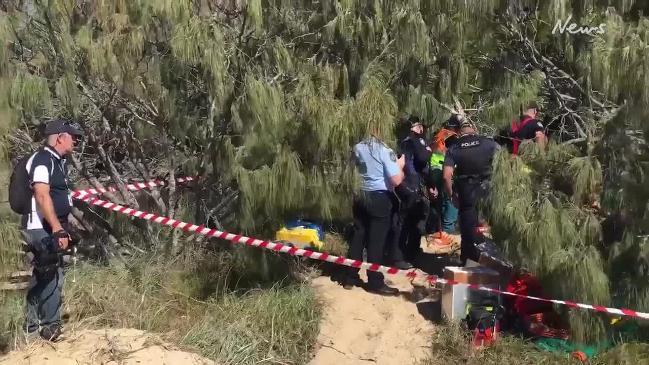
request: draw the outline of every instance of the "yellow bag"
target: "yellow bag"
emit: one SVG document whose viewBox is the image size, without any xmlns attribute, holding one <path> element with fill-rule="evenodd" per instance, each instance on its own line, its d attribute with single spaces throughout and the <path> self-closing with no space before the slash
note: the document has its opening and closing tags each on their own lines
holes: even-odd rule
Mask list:
<svg viewBox="0 0 649 365">
<path fill-rule="evenodd" d="M 276 232 L 276 241 L 282 241 L 293 244 L 295 247 L 304 248 L 310 247 L 318 249 L 322 249 L 323 243 L 319 238 L 318 232 L 316 229 L 304 228 L 300 228 L 300 227 L 288 229 L 285 226 Z"/>
</svg>

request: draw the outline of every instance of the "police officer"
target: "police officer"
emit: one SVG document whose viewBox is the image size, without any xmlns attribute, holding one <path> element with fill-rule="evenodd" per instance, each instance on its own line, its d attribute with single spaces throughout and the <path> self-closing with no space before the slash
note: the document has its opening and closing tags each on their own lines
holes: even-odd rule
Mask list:
<svg viewBox="0 0 649 365">
<path fill-rule="evenodd" d="M 22 217 L 22 233 L 30 250 L 34 255 L 34 268 L 30 285 L 27 295 L 27 313 L 24 327 L 28 340 L 39 335 L 47 340 L 55 341 L 62 334 L 61 313 L 63 278 L 63 270 L 60 264 L 60 251 L 67 249 L 71 239 L 68 227 L 68 217 L 72 207 L 65 156 L 72 153 L 74 147 L 82 136 L 82 132 L 68 121 L 62 120 L 53 120 L 45 126 L 46 144 L 29 158 L 26 167 L 33 193 L 31 200 L 32 212 Z"/>
<path fill-rule="evenodd" d="M 461 264 L 466 265 L 467 258 L 478 262 L 479 254 L 476 246 L 479 238 L 477 233 L 478 221 L 477 205 L 488 193 L 493 158 L 499 146 L 494 140 L 477 134 L 470 122 L 464 120 L 461 125 L 460 133 L 456 142 L 446 152 L 444 163 L 443 174 L 445 190 L 448 195 L 454 197 L 454 201 L 459 209 L 459 218 L 461 238 Z M 453 190 L 453 180 L 455 184 L 456 193 Z"/>
<path fill-rule="evenodd" d="M 392 202 L 391 196 L 393 188 L 400 185 L 404 179 L 403 170 L 404 161 L 403 157 L 397 159 L 395 153 L 383 143 L 379 137 L 379 133 L 375 131 L 372 135 L 355 145 L 353 149 L 353 158 L 362 179 L 361 193 L 353 200 L 354 233 L 349 248 L 348 257 L 357 260 L 362 260 L 364 247 L 367 251 L 367 261 L 373 263 L 383 263 L 388 231 L 391 224 Z M 398 294 L 398 289 L 387 286 L 384 281 L 383 274 L 379 272 L 367 271 L 368 281 L 367 290 L 376 293 L 386 295 L 393 295 Z M 359 269 L 350 267 L 343 283 L 344 289 L 350 289 L 354 286 L 359 286 L 363 284 L 358 274 Z"/>
<path fill-rule="evenodd" d="M 399 202 L 398 220 L 394 226 L 394 234 L 392 246 L 392 258 L 395 266 L 401 269 L 407 269 L 411 268 L 417 254 L 421 251 L 420 244 L 421 237 L 425 229 L 428 206 L 422 190 L 422 185 L 432 186 L 429 163 L 432 151 L 424 139 L 424 127 L 420 120 L 417 116 L 411 116 L 405 121 L 410 130 L 408 136 L 401 141 L 399 146 L 401 154 L 405 157 L 404 173 L 405 177 L 404 182 L 395 189 Z"/>
</svg>

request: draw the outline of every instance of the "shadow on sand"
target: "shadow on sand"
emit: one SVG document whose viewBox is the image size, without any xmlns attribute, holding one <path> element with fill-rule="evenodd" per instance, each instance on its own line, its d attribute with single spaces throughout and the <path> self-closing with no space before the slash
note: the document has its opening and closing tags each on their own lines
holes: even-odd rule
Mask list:
<svg viewBox="0 0 649 365">
<path fill-rule="evenodd" d="M 399 296 L 417 306 L 418 311 L 423 318 L 434 323 L 442 323 L 441 306 L 441 290 L 433 287 L 420 285 L 413 283 L 412 290 L 399 292 Z M 414 267 L 428 274 L 433 275 L 442 276 L 444 267 L 461 265 L 458 257 L 445 254 L 435 254 L 421 252 L 414 261 Z M 331 263 L 327 262 L 318 262 L 316 265 L 323 276 L 328 276 L 332 281 L 341 285 L 349 268 Z M 388 274 L 385 279 L 390 279 Z"/>
</svg>

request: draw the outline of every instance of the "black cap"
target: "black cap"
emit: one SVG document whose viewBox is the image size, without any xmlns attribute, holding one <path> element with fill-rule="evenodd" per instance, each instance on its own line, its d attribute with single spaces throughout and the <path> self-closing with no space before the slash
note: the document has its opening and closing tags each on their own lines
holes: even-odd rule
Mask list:
<svg viewBox="0 0 649 365">
<path fill-rule="evenodd" d="M 409 125 L 411 127 L 417 124 L 419 124 L 423 125 L 423 124 L 418 116 L 411 115 L 407 120 L 407 122 Z"/>
<path fill-rule="evenodd" d="M 54 119 L 56 120 L 49 121 L 45 127 L 44 134 L 47 136 L 55 134 L 63 133 L 67 133 L 74 136 L 83 136 L 83 133 L 78 126 L 74 123 L 70 121 L 62 119 Z"/>
<path fill-rule="evenodd" d="M 456 114 L 452 114 L 451 116 L 446 123 L 446 128 L 453 129 L 460 129 L 463 118 L 460 115 Z"/>
</svg>

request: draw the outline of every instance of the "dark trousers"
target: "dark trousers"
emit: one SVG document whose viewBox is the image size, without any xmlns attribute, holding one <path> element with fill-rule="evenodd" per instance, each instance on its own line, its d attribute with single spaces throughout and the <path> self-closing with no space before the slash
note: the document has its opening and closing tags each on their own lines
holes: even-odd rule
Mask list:
<svg viewBox="0 0 649 365">
<path fill-rule="evenodd" d="M 476 179 L 461 179 L 455 182 L 459 203 L 459 219 L 461 238 L 461 260 L 464 266 L 468 258 L 478 262 L 480 254 L 475 245 L 481 242 L 482 236 L 477 231 L 479 221 L 478 206 L 487 198 L 489 191 L 489 181 Z"/>
<path fill-rule="evenodd" d="M 425 198 L 419 194 L 414 192 L 401 192 L 398 194 L 400 202 L 393 226 L 393 231 L 391 237 L 391 258 L 394 262 L 399 261 L 408 261 L 412 262 L 421 251 L 420 243 L 422 235 L 425 229 L 427 214 L 429 209 Z"/>
<path fill-rule="evenodd" d="M 392 202 L 389 191 L 373 191 L 371 192 L 363 192 L 355 199 L 353 207 L 354 227 L 354 231 L 350 245 L 348 255 L 349 259 L 359 260 L 363 260 L 363 250 L 367 249 L 367 261 L 371 263 L 382 264 L 384 255 L 388 233 L 391 225 Z M 384 285 L 384 278 L 382 273 L 379 272 L 367 271 L 368 285 L 374 287 Z M 359 269 L 350 267 L 349 272 L 350 277 L 358 277 Z"/>
<path fill-rule="evenodd" d="M 27 294 L 27 312 L 24 326 L 24 330 L 29 333 L 39 330 L 39 327 L 49 327 L 60 326 L 61 320 L 62 291 L 64 280 L 63 270 L 59 264 L 51 264 L 47 266 L 42 266 L 36 261 Z M 30 247 L 34 247 L 41 249 L 50 244 L 51 237 L 45 230 L 39 229 L 34 230 L 24 230 L 23 235 Z"/>
</svg>

